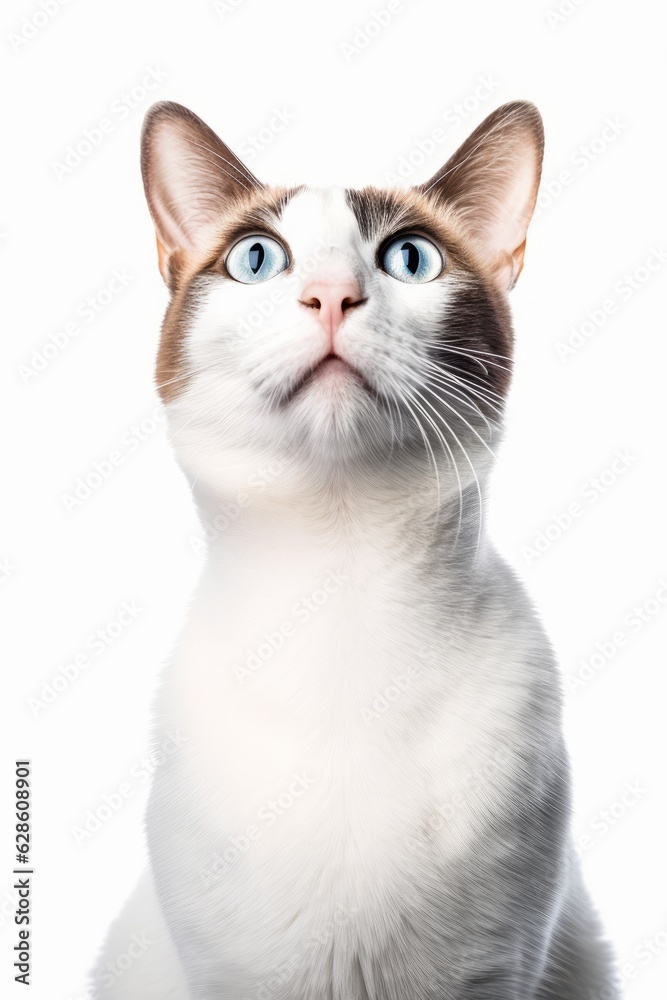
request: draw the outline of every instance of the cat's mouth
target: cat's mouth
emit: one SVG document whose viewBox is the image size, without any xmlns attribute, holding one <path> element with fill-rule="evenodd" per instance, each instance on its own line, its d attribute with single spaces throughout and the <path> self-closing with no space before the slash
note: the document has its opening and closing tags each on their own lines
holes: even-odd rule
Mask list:
<svg viewBox="0 0 667 1000">
<path fill-rule="evenodd" d="M 324 357 L 301 376 L 287 391 L 281 399 L 281 405 L 287 405 L 307 388 L 319 382 L 334 386 L 353 380 L 371 394 L 375 394 L 373 389 L 361 373 L 338 354 L 332 352 Z"/>
</svg>

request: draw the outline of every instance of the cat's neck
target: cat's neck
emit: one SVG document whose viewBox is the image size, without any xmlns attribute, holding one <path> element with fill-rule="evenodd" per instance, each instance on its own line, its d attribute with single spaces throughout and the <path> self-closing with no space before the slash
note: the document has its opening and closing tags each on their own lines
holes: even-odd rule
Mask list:
<svg viewBox="0 0 667 1000">
<path fill-rule="evenodd" d="M 480 505 L 477 484 L 463 490 L 425 475 L 421 480 L 400 479 L 392 482 L 386 477 L 369 478 L 343 489 L 340 482 L 329 483 L 327 488 L 286 492 L 268 486 L 231 495 L 200 490 L 196 498 L 208 543 L 207 574 L 209 580 L 234 578 L 241 584 L 263 586 L 262 581 L 270 581 L 273 587 L 299 576 L 313 581 L 332 570 L 388 580 L 406 571 L 426 578 L 444 566 L 452 572 L 463 573 L 477 565 L 484 539 L 479 520 Z"/>
</svg>

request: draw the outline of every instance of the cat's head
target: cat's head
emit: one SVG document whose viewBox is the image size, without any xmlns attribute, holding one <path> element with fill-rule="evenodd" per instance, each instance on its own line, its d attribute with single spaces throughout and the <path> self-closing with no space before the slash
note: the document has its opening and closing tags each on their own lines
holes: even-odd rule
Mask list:
<svg viewBox="0 0 667 1000">
<path fill-rule="evenodd" d="M 313 473 L 406 462 L 438 469 L 441 481 L 468 484 L 497 425 L 508 386 L 512 336 L 506 297 L 521 271 L 527 230 L 537 195 L 543 148 L 542 120 L 533 105 L 520 102 L 505 105 L 489 116 L 431 180 L 408 190 L 279 188 L 263 185 L 198 117 L 178 104 L 154 104 L 145 120 L 142 143 L 142 166 L 146 195 L 157 233 L 160 270 L 171 292 L 158 357 L 157 384 L 174 422 L 177 452 L 188 471 L 208 482 L 222 481 L 232 465 L 247 471 L 267 460 L 302 465 Z"/>
</svg>

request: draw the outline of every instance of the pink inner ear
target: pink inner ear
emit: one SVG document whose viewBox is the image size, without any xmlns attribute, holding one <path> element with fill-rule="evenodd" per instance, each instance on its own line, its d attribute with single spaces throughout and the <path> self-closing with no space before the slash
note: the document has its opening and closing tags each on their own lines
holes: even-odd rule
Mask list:
<svg viewBox="0 0 667 1000">
<path fill-rule="evenodd" d="M 525 242 L 526 234 L 533 210 L 537 187 L 536 164 L 531 150 L 526 150 L 525 157 L 518 157 L 506 167 L 507 179 L 504 185 L 499 177 L 496 216 L 493 224 L 479 234 L 479 238 L 486 244 L 491 253 L 513 253 Z"/>
</svg>

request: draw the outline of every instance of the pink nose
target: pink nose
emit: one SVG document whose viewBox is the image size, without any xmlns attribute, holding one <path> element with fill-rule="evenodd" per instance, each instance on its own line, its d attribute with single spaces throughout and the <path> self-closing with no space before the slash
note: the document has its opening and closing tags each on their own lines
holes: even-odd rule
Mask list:
<svg viewBox="0 0 667 1000">
<path fill-rule="evenodd" d="M 305 305 L 316 310 L 320 322 L 329 336 L 333 348 L 333 339 L 344 318 L 346 312 L 364 301 L 357 282 L 353 279 L 331 283 L 317 281 L 310 283 L 304 290 L 300 301 Z"/>
</svg>

